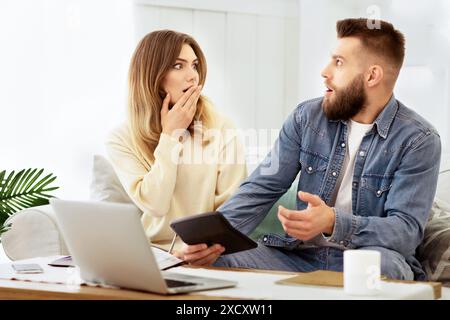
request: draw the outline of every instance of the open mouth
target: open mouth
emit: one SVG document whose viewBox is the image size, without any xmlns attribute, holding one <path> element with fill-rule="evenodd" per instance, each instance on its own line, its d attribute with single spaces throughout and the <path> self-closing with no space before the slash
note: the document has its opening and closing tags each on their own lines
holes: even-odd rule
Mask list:
<svg viewBox="0 0 450 320">
<path fill-rule="evenodd" d="M 326 94 L 330 94 L 333 93 L 333 89 L 332 89 L 328 86 L 326 86 L 326 91 L 325 92 Z"/>
</svg>

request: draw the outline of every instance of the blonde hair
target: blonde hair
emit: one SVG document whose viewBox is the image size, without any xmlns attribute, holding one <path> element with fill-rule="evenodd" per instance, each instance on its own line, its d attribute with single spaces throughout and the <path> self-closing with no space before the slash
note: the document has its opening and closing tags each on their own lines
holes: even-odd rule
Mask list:
<svg viewBox="0 0 450 320">
<path fill-rule="evenodd" d="M 203 53 L 197 42 L 189 35 L 169 30 L 162 30 L 149 33 L 140 41 L 132 57 L 129 69 L 128 80 L 128 123 L 133 146 L 139 158 L 144 161 L 150 166 L 154 161 L 154 151 L 159 141 L 162 130 L 161 118 L 160 114 L 163 100 L 166 94 L 163 89 L 162 83 L 168 71 L 172 68 L 178 57 L 184 44 L 191 46 L 198 59 L 199 85 L 204 85 L 207 71 L 206 61 Z M 197 110 L 192 123 L 188 129 L 192 135 L 194 130 L 193 121 L 201 121 L 203 126 L 208 127 L 212 126 L 212 114 L 211 105 L 204 95 L 200 97 L 197 103 Z"/>
</svg>

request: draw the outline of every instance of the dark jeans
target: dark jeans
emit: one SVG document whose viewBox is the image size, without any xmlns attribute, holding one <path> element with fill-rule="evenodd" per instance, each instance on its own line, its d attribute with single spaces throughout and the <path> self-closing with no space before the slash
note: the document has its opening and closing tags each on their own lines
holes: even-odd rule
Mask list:
<svg viewBox="0 0 450 320">
<path fill-rule="evenodd" d="M 277 247 L 270 247 L 263 244 L 259 243 L 257 248 L 250 250 L 220 257 L 214 264 L 214 266 L 226 267 L 247 268 L 271 270 L 277 270 L 297 272 L 308 272 L 320 270 L 343 271 L 343 250 L 329 247 L 298 248 L 290 250 Z M 394 251 L 379 247 L 365 247 L 361 249 L 381 251 L 381 274 L 393 279 L 410 280 L 414 280 L 414 274 L 402 255 Z"/>
</svg>

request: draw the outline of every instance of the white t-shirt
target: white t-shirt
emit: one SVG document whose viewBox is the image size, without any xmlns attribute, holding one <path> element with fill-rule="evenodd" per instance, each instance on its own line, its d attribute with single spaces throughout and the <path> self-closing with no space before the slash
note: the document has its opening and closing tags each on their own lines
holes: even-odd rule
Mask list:
<svg viewBox="0 0 450 320">
<path fill-rule="evenodd" d="M 357 156 L 367 156 L 361 153 L 360 147 L 362 140 L 366 133 L 372 130 L 373 124 L 362 124 L 349 119 L 347 127 L 348 131 L 348 136 L 346 154 L 340 176 L 341 183 L 338 190 L 334 207 L 345 213 L 352 213 L 352 185 L 354 172 L 355 160 Z"/>
</svg>

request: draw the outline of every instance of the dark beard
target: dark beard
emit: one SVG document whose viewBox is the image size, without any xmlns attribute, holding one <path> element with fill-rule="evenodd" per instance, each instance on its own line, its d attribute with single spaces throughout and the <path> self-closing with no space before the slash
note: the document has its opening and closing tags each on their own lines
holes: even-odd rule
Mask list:
<svg viewBox="0 0 450 320">
<path fill-rule="evenodd" d="M 348 120 L 353 117 L 357 114 L 363 109 L 366 102 L 367 98 L 364 88 L 363 75 L 359 75 L 345 88 L 338 91 L 334 91 L 335 97 L 333 103 L 324 98 L 322 104 L 323 110 L 327 118 L 331 120 Z"/>
</svg>

